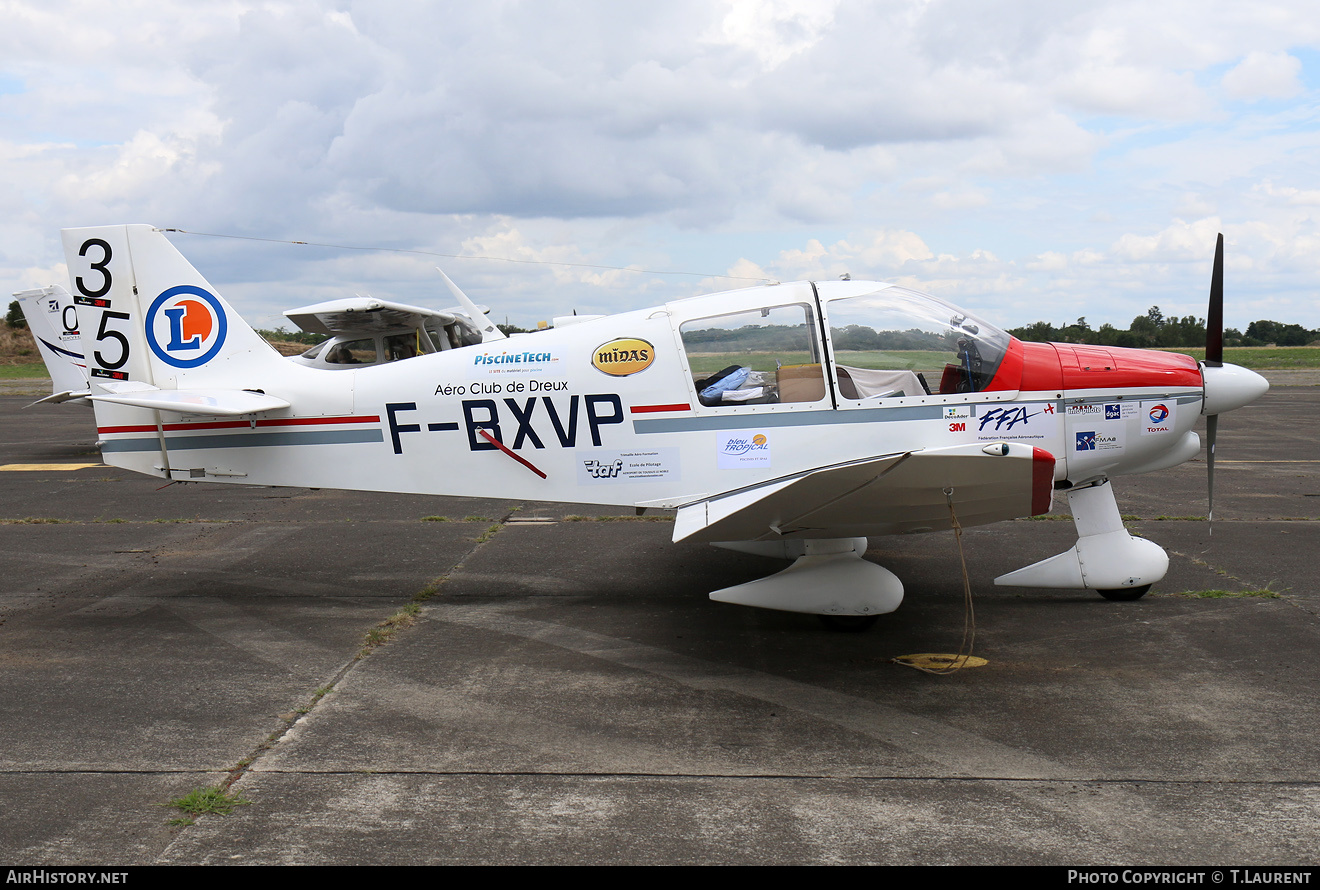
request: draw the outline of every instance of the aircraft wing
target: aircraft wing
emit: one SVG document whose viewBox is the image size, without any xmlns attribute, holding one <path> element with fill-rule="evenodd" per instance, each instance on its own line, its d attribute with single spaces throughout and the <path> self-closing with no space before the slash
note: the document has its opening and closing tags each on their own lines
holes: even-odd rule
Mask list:
<svg viewBox="0 0 1320 890">
<path fill-rule="evenodd" d="M 432 327 L 448 325 L 456 321 L 456 313 L 440 311 L 368 297 L 359 296 L 324 302 L 289 310 L 283 313 L 303 330 L 311 333 L 329 335 L 364 333 L 368 334 L 391 328 L 425 326 L 429 320 Z"/>
<path fill-rule="evenodd" d="M 1048 512 L 1052 497 L 1055 458 L 1047 451 L 1018 443 L 975 444 L 893 453 L 816 469 L 751 486 L 680 507 L 677 515 L 673 540 L 711 541 L 771 541 L 787 538 L 822 538 L 887 535 L 952 528 L 948 500 L 951 496 L 960 526 L 970 526 Z"/>
</svg>

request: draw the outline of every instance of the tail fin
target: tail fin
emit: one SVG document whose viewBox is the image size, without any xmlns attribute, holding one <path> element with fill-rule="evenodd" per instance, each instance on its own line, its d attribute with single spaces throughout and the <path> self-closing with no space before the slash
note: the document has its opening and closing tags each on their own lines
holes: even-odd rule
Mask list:
<svg viewBox="0 0 1320 890">
<path fill-rule="evenodd" d="M 55 285 L 48 287 L 13 293 L 19 303 L 53 383 L 53 395 L 39 401 L 65 401 L 88 395 L 88 374 L 83 354 L 77 314 L 72 297 L 63 287 Z"/>
<path fill-rule="evenodd" d="M 160 230 L 144 224 L 62 230 L 63 242 L 81 328 L 84 351 L 93 396 L 115 392 L 129 382 L 159 389 L 215 389 L 231 391 L 260 388 L 284 365 L 281 356 L 247 324 L 166 238 Z"/>
</svg>

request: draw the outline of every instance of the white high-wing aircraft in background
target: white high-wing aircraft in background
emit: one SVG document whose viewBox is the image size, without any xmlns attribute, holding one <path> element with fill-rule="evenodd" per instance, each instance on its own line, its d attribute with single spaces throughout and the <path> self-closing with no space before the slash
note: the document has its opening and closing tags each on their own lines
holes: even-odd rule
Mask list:
<svg viewBox="0 0 1320 890">
<path fill-rule="evenodd" d="M 86 403 L 86 397 L 90 394 L 86 364 L 83 354 L 76 307 L 71 294 L 60 284 L 14 293 L 27 322 L 52 381 L 53 394 L 34 403 L 78 401 Z"/>
<path fill-rule="evenodd" d="M 482 343 L 488 308 L 469 303 L 444 312 L 360 295 L 285 311 L 285 315 L 307 332 L 328 337 L 290 360 L 311 367 L 341 370 L 416 357 L 446 349 Z M 14 292 L 52 379 L 53 394 L 32 404 L 75 401 L 88 406 L 89 383 L 74 297 L 61 285 Z"/>
<path fill-rule="evenodd" d="M 821 615 L 837 626 L 864 625 L 900 605 L 903 587 L 891 572 L 862 558 L 869 536 L 950 529 L 954 517 L 965 527 L 1049 511 L 1054 489 L 1066 490 L 1079 541 L 1066 552 L 1000 577 L 996 584 L 1091 589 L 1113 599 L 1136 599 L 1165 575 L 1169 559 L 1160 546 L 1127 534 L 1108 479 L 1175 466 L 1199 454 L 1196 418 L 1208 414 L 1212 458 L 1217 415 L 1254 401 L 1269 387 L 1260 375 L 1222 362 L 1222 237 L 1216 257 L 1206 362 L 1158 351 L 1023 342 L 942 300 L 897 286 L 865 281 L 800 282 L 756 287 L 692 298 L 507 339 L 445 278 L 466 310 L 432 323 L 433 338 L 411 360 L 334 368 L 284 360 L 239 317 L 157 228 L 130 225 L 64 230 L 64 247 L 83 334 L 90 393 L 105 463 L 165 479 L 490 497 L 677 509 L 673 537 L 796 560 L 779 574 L 711 593 L 715 600 Z M 332 315 L 324 304 L 288 314 Z"/>
</svg>

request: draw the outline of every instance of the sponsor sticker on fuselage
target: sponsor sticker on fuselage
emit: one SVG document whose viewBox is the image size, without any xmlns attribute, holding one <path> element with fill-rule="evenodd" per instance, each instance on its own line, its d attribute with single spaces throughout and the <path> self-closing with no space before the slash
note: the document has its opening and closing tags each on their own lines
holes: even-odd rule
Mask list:
<svg viewBox="0 0 1320 890">
<path fill-rule="evenodd" d="M 771 443 L 769 435 L 763 431 L 719 432 L 717 443 L 718 458 L 717 465 L 720 469 L 762 468 L 771 466 Z"/>
<path fill-rule="evenodd" d="M 1148 435 L 1169 433 L 1175 431 L 1177 403 L 1174 399 L 1142 401 L 1140 405 L 1139 421 L 1141 425 L 1141 435 Z"/>
<path fill-rule="evenodd" d="M 492 346 L 475 352 L 468 358 L 467 375 L 468 379 L 536 375 L 563 375 L 564 363 L 554 351 L 534 348 L 520 349 L 515 347 L 499 348 Z"/>
<path fill-rule="evenodd" d="M 977 416 L 968 423 L 968 430 L 974 430 L 976 441 L 1041 441 L 1054 438 L 1058 431 L 1058 412 L 1054 403 L 1029 403 L 992 407 L 985 405 L 978 406 Z"/>
<path fill-rule="evenodd" d="M 651 366 L 655 357 L 655 347 L 648 341 L 638 338 L 619 338 L 603 344 L 593 351 L 592 364 L 596 369 L 612 377 L 624 377 L 640 372 Z"/>
<path fill-rule="evenodd" d="M 1125 448 L 1124 428 L 1120 425 L 1103 426 L 1097 430 L 1079 430 L 1074 432 L 1074 451 L 1082 453 L 1091 452 L 1122 452 Z"/>
<path fill-rule="evenodd" d="M 593 450 L 589 452 L 577 452 L 578 484 L 589 485 L 666 481 L 678 481 L 680 477 L 680 450 L 675 447 L 645 450 L 609 451 Z"/>
</svg>

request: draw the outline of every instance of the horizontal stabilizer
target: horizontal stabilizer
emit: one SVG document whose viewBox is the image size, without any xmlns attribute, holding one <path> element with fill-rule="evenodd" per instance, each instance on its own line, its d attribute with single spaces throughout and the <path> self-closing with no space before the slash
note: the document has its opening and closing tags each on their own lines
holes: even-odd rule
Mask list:
<svg viewBox="0 0 1320 890">
<path fill-rule="evenodd" d="M 35 401 L 23 407 L 32 407 L 36 405 L 45 403 L 56 404 L 79 399 L 86 399 L 90 394 L 89 390 L 85 389 L 80 391 L 68 391 L 58 392 L 51 395 Z"/>
<path fill-rule="evenodd" d="M 101 384 L 108 394 L 89 396 L 92 401 L 138 407 L 182 414 L 216 416 L 233 416 L 266 412 L 291 407 L 289 402 L 263 393 L 245 390 L 162 390 L 143 384 L 129 382 L 124 384 Z"/>
</svg>

